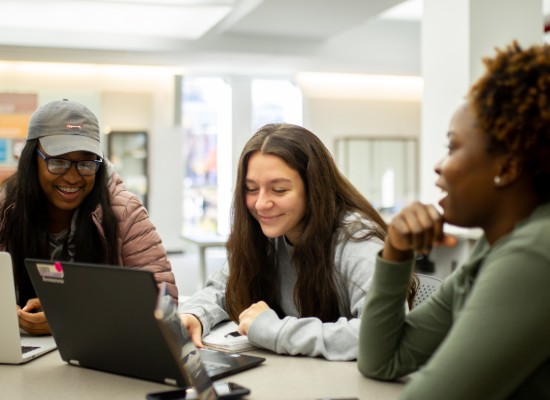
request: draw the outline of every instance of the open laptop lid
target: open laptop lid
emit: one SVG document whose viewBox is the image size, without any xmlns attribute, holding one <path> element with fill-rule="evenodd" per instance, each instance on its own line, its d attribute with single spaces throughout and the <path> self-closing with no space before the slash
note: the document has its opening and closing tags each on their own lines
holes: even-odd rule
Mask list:
<svg viewBox="0 0 550 400">
<path fill-rule="evenodd" d="M 0 363 L 13 364 L 18 364 L 26 362 L 55 349 L 56 345 L 52 336 L 33 336 L 20 333 L 17 311 L 16 294 L 14 280 L 12 261 L 10 254 L 6 252 L 0 252 L 0 359 Z"/>
<path fill-rule="evenodd" d="M 225 400 L 235 400 L 250 394 L 250 389 L 232 382 L 213 381 L 210 373 L 207 369 L 203 359 L 205 352 L 195 346 L 186 328 L 182 325 L 176 304 L 167 293 L 166 285 L 162 284 L 159 293 L 159 297 L 155 314 L 157 321 L 172 352 L 174 359 L 181 360 L 184 372 L 195 390 L 193 394 L 188 391 L 180 392 L 170 392 L 149 394 L 147 398 L 153 400 L 168 399 L 189 399 L 210 400 L 220 399 Z M 226 357 L 241 357 L 241 355 L 221 352 L 217 352 L 222 360 Z M 256 360 L 251 355 L 251 364 L 262 362 L 263 358 Z M 240 370 L 239 365 L 236 370 Z"/>
<path fill-rule="evenodd" d="M 163 285 L 160 292 L 156 310 L 154 315 L 164 336 L 166 341 L 170 346 L 173 358 L 182 361 L 184 373 L 195 389 L 200 400 L 216 400 L 218 397 L 213 385 L 212 381 L 203 365 L 199 351 L 192 342 L 186 329 L 182 324 L 179 316 L 177 312 L 177 307 L 171 297 L 166 294 L 165 284 Z"/>
<path fill-rule="evenodd" d="M 27 259 L 25 263 L 36 292 L 41 301 L 62 359 L 71 364 L 118 374 L 179 386 L 187 386 L 191 384 L 182 372 L 181 366 L 173 357 L 154 316 L 158 291 L 152 272 L 104 265 Z"/>
</svg>

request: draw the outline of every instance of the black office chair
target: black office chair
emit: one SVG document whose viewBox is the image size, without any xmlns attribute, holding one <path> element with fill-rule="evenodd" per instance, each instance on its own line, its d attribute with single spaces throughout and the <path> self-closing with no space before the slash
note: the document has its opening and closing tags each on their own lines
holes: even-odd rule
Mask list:
<svg viewBox="0 0 550 400">
<path fill-rule="evenodd" d="M 442 280 L 436 277 L 431 275 L 421 274 L 417 273 L 416 275 L 418 279 L 418 286 L 417 291 L 413 300 L 412 308 L 416 307 L 428 299 L 431 295 L 434 292 L 438 289 L 442 282 Z"/>
</svg>

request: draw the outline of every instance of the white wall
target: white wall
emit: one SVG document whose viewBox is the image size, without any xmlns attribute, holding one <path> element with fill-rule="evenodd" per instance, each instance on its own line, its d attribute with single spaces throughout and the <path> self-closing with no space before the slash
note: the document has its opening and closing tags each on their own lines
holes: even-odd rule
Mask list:
<svg viewBox="0 0 550 400">
<path fill-rule="evenodd" d="M 359 99 L 331 98 L 320 98 L 304 97 L 304 104 L 305 115 L 304 122 L 305 126 L 320 137 L 332 153 L 335 139 L 340 136 L 389 136 L 420 137 L 420 127 L 421 105 L 420 101 L 375 101 L 371 99 L 363 100 Z"/>
<path fill-rule="evenodd" d="M 363 146 L 348 154 L 350 159 L 345 161 L 337 158 L 344 156 L 336 151 L 335 140 L 339 137 L 367 136 L 380 138 L 389 137 L 394 137 L 420 138 L 421 101 L 375 101 L 371 99 L 347 99 L 340 96 L 336 98 L 304 98 L 304 109 L 306 113 L 304 125 L 313 132 L 318 135 L 335 157 L 339 166 L 349 165 L 347 177 L 369 200 L 379 206 L 383 206 L 382 201 L 381 182 L 371 179 L 377 166 L 390 165 L 394 171 L 401 171 L 399 167 L 404 160 L 395 159 L 403 154 L 376 154 L 374 159 L 369 159 L 369 154 Z M 395 184 L 401 187 L 395 187 L 395 205 L 399 207 L 410 201 L 414 200 L 419 190 L 418 183 L 419 179 L 418 162 L 415 162 L 417 171 L 409 176 L 408 185 L 401 181 L 406 177 L 397 172 L 395 176 Z"/>
</svg>

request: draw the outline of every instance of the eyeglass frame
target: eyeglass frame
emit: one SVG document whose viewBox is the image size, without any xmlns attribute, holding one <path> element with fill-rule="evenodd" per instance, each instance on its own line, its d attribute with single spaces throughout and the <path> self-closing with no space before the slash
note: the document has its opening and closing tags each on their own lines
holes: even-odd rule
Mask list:
<svg viewBox="0 0 550 400">
<path fill-rule="evenodd" d="M 77 173 L 81 176 L 92 176 L 96 175 L 100 167 L 103 162 L 103 159 L 89 160 L 84 160 L 74 161 L 62 158 L 53 157 L 45 156 L 37 147 L 36 149 L 37 153 L 43 158 L 46 164 L 48 172 L 57 175 L 63 175 L 69 171 L 73 164 L 76 166 Z M 49 160 L 55 160 L 64 162 L 69 163 L 65 171 L 61 172 L 51 172 L 50 167 Z M 83 165 L 80 163 L 89 163 L 92 162 L 96 165 L 94 173 L 88 174 L 82 174 L 79 169 L 79 165 Z"/>
</svg>

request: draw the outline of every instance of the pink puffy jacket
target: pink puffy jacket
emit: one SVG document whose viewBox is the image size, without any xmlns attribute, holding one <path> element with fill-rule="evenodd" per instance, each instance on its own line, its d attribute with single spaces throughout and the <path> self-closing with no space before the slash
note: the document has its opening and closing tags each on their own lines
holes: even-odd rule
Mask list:
<svg viewBox="0 0 550 400">
<path fill-rule="evenodd" d="M 166 282 L 168 291 L 172 297 L 177 298 L 178 292 L 170 262 L 167 258 L 167 254 L 155 227 L 150 219 L 147 211 L 137 196 L 126 189 L 122 180 L 114 170 L 111 174 L 109 187 L 111 204 L 117 221 L 117 241 L 118 263 L 124 267 L 152 271 L 158 283 Z M 100 206 L 91 215 L 100 235 L 104 237 L 101 221 L 102 222 L 103 213 Z"/>
</svg>

